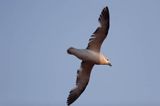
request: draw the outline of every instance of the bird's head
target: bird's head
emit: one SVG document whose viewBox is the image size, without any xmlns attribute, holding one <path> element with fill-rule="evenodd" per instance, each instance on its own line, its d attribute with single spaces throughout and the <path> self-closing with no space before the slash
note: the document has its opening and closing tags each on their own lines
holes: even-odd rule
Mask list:
<svg viewBox="0 0 160 106">
<path fill-rule="evenodd" d="M 109 58 L 104 56 L 104 59 L 105 63 L 103 64 L 107 65 L 112 66 L 111 62 L 110 62 Z"/>
</svg>

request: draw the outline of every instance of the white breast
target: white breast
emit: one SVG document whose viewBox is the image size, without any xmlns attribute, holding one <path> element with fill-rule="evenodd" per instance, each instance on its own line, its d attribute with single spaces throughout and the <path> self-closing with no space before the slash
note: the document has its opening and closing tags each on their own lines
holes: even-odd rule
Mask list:
<svg viewBox="0 0 160 106">
<path fill-rule="evenodd" d="M 92 62 L 96 64 L 103 64 L 104 63 L 103 60 L 104 62 L 104 57 L 101 53 L 95 52 L 91 50 L 85 49 L 75 49 L 74 55 L 80 59 L 84 61 L 88 61 Z"/>
</svg>

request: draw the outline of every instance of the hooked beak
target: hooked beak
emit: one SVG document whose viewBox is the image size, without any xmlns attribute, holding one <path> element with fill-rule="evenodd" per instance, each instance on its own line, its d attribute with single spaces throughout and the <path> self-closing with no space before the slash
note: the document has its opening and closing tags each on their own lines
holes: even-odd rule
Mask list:
<svg viewBox="0 0 160 106">
<path fill-rule="evenodd" d="M 107 64 L 110 66 L 112 66 L 112 64 L 110 63 Z"/>
</svg>

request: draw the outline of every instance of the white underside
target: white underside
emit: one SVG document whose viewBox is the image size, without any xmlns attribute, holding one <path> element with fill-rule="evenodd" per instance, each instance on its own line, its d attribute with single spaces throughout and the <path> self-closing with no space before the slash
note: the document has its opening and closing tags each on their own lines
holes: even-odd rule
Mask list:
<svg viewBox="0 0 160 106">
<path fill-rule="evenodd" d="M 70 53 L 76 56 L 76 57 L 84 61 L 89 61 L 94 63 L 95 64 L 105 64 L 106 62 L 105 58 L 104 57 L 102 53 L 101 55 L 101 53 L 86 49 L 75 49 L 75 48 L 70 51 L 73 53 Z"/>
</svg>

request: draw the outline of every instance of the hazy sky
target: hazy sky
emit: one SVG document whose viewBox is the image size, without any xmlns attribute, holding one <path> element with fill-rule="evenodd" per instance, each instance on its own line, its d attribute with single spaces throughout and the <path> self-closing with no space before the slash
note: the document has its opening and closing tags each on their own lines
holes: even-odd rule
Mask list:
<svg viewBox="0 0 160 106">
<path fill-rule="evenodd" d="M 101 51 L 109 57 L 112 63 L 113 67 L 105 66 L 95 66 L 91 76 L 90 82 L 85 91 L 73 105 L 74 106 L 114 106 L 125 106 L 147 106 L 160 105 L 160 68 L 159 66 L 160 60 L 160 0 L 78 0 L 0 0 L 0 106 L 16 106 L 19 104 L 22 106 L 65 106 L 67 97 L 71 88 L 75 85 L 76 72 L 80 65 L 80 61 L 76 58 L 67 54 L 66 51 L 68 47 L 73 46 L 77 48 L 86 48 L 90 35 L 94 32 L 98 25 L 98 18 L 102 9 L 107 5 L 109 7 L 110 13 L 111 24 L 108 37 L 104 42 Z"/>
</svg>

